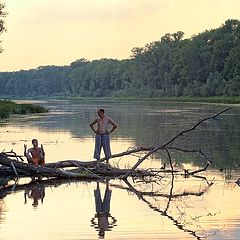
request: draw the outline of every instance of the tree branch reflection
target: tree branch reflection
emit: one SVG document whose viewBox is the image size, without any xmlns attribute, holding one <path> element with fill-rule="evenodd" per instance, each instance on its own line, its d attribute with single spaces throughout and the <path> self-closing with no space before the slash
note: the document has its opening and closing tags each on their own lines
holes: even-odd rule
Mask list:
<svg viewBox="0 0 240 240">
<path fill-rule="evenodd" d="M 182 202 L 184 200 L 183 198 L 187 196 L 194 196 L 198 197 L 204 195 L 213 184 L 212 181 L 210 184 L 208 181 L 205 177 L 201 176 L 193 176 L 201 179 L 206 182 L 206 186 L 202 191 L 196 192 L 185 192 L 177 194 L 173 193 L 174 189 L 175 177 L 172 173 L 172 176 L 170 180 L 170 184 L 169 193 L 167 194 L 163 194 L 156 191 L 154 193 L 153 189 L 151 192 L 141 191 L 136 189 L 128 180 L 124 180 L 127 186 L 127 188 L 123 188 L 129 191 L 134 193 L 139 199 L 147 204 L 149 208 L 150 208 L 156 212 L 160 213 L 162 216 L 166 217 L 171 220 L 176 227 L 180 230 L 188 233 L 193 236 L 197 239 L 199 240 L 206 239 L 207 235 L 205 231 L 201 234 L 197 230 L 189 228 L 188 225 L 194 226 L 194 221 L 204 216 L 200 216 L 192 217 L 190 218 L 192 222 L 185 222 L 181 220 L 181 217 L 176 217 L 173 215 L 175 214 L 170 211 L 170 206 L 174 198 L 176 199 L 180 198 Z M 158 198 L 161 197 L 167 198 L 166 206 L 162 209 L 159 207 L 160 203 L 160 201 L 162 206 L 162 201 Z M 181 212 L 180 206 L 177 206 L 177 209 L 181 216 L 185 215 L 186 217 L 186 213 Z M 208 214 L 208 216 L 213 215 L 215 214 Z M 150 201 L 154 200 L 154 204 Z M 150 200 L 147 199 L 147 197 L 150 197 Z"/>
<path fill-rule="evenodd" d="M 138 198 L 140 200 L 147 204 L 149 208 L 170 220 L 178 229 L 189 234 L 199 240 L 205 239 L 207 236 L 206 230 L 199 230 L 200 223 L 195 224 L 200 218 L 204 217 L 203 214 L 197 214 L 196 216 L 192 216 L 192 212 L 189 213 L 183 205 L 185 204 L 185 206 L 190 204 L 190 197 L 196 197 L 198 198 L 206 193 L 213 184 L 213 182 L 209 182 L 204 176 L 191 176 L 187 179 L 194 177 L 197 181 L 197 185 L 200 181 L 200 188 L 196 190 L 192 190 L 186 183 L 186 179 L 183 181 L 178 181 L 182 176 L 172 174 L 171 176 L 167 175 L 161 179 L 157 178 L 151 180 L 151 178 L 139 181 L 134 180 L 132 181 L 124 180 L 125 185 L 113 183 L 110 184 L 108 180 L 104 181 L 101 181 L 101 186 L 105 186 L 103 198 L 101 196 L 99 181 L 96 182 L 96 187 L 94 191 L 96 210 L 95 214 L 91 221 L 92 226 L 98 231 L 99 237 L 104 238 L 105 231 L 109 231 L 115 226 L 117 221 L 115 217 L 111 216 L 110 210 L 111 192 L 110 187 L 113 187 L 125 190 L 135 194 Z M 45 195 L 44 189 L 47 187 L 57 187 L 63 184 L 70 184 L 78 181 L 69 181 L 62 179 L 64 180 L 42 180 L 37 183 L 31 182 L 27 184 L 13 184 L 0 189 L 0 194 L 1 198 L 21 190 L 24 194 L 24 202 L 27 203 L 27 198 L 32 198 L 34 201 L 34 194 L 30 194 L 35 189 L 39 190 L 35 196 L 38 203 L 44 199 Z M 182 183 L 186 186 L 187 185 L 187 190 L 184 190 L 178 185 Z M 214 216 L 214 213 L 208 213 L 208 217 Z"/>
</svg>

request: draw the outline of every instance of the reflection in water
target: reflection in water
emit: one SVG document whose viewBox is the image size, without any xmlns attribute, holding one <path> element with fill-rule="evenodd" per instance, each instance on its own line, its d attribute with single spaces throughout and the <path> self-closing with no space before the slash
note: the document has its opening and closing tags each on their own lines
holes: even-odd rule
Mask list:
<svg viewBox="0 0 240 240">
<path fill-rule="evenodd" d="M 127 191 L 125 199 L 117 198 L 111 204 L 111 213 L 116 216 L 121 224 L 112 231 L 107 233 L 109 239 L 128 239 L 132 238 L 139 239 L 144 236 L 150 240 L 154 233 L 157 239 L 234 239 L 239 239 L 239 216 L 238 211 L 240 192 L 238 188 L 233 188 L 225 185 L 224 178 L 218 178 L 214 185 L 203 178 L 196 179 L 191 177 L 180 181 L 178 176 L 170 177 L 155 182 L 132 182 L 123 188 Z M 52 108 L 52 112 L 38 116 L 31 116 L 11 117 L 11 121 L 0 126 L 0 140 L 1 148 L 8 150 L 12 149 L 21 154 L 23 144 L 31 140 L 33 135 L 38 136 L 44 144 L 48 153 L 48 163 L 65 159 L 76 159 L 91 160 L 94 143 L 94 138 L 88 126 L 90 120 L 94 118 L 93 114 L 100 103 L 76 101 L 46 101 L 44 106 Z M 100 106 L 107 108 L 113 118 L 118 119 L 119 129 L 114 135 L 113 142 L 113 153 L 124 151 L 129 147 L 153 145 L 157 143 L 165 142 L 181 130 L 185 129 L 203 118 L 221 110 L 226 107 L 214 105 L 155 103 L 122 103 L 106 102 Z M 45 219 L 38 224 L 44 231 L 45 236 L 34 240 L 49 239 L 60 240 L 79 239 L 80 234 L 87 233 L 82 239 L 96 239 L 96 232 L 89 225 L 89 220 L 92 216 L 92 204 L 91 200 L 93 189 L 92 183 L 86 184 L 87 188 L 91 187 L 89 197 L 86 193 L 79 196 L 83 188 L 76 190 L 73 184 L 63 181 L 63 188 L 54 190 L 52 195 L 47 192 L 47 202 L 44 198 L 44 208 L 38 208 L 33 217 Z M 236 107 L 219 121 L 213 121 L 203 126 L 201 130 L 195 131 L 193 135 L 181 138 L 176 147 L 191 147 L 204 145 L 202 149 L 213 157 L 214 167 L 221 169 L 223 174 L 226 169 L 240 169 L 240 130 L 239 125 L 240 109 Z M 32 239 L 36 237 L 34 232 L 27 238 L 20 233 L 25 225 L 21 221 L 32 213 L 32 205 L 35 196 L 39 204 L 43 198 L 39 192 L 31 193 L 36 184 L 31 184 L 6 186 L 0 189 L 0 238 L 10 239 Z M 103 203 L 104 199 L 109 200 L 109 211 L 104 214 L 99 214 L 96 207 L 96 213 L 92 220 L 93 225 L 102 236 L 116 224 L 116 219 L 111 216 L 110 209 L 111 193 L 108 198 L 98 198 Z M 187 164 L 195 166 L 199 164 L 199 155 L 193 163 L 192 157 L 185 157 L 176 153 L 173 158 L 176 165 Z M 141 204 L 127 212 L 122 212 L 122 201 L 133 206 L 136 202 L 133 193 L 141 200 Z M 45 180 L 40 182 L 48 192 L 50 186 L 56 187 L 55 183 Z M 112 188 L 115 180 L 111 180 L 111 187 L 116 195 L 122 196 L 122 190 Z M 159 160 L 167 159 L 167 156 L 153 156 L 159 168 Z M 22 199 L 25 191 L 30 207 L 24 205 Z M 19 230 L 20 238 L 11 230 L 13 226 Z M 132 164 L 132 155 L 126 159 L 126 164 Z M 101 196 L 99 188 L 103 186 L 100 182 L 95 190 Z M 77 210 L 81 213 L 81 217 L 71 214 Z M 233 179 L 232 172 L 226 172 L 228 177 Z M 150 218 L 151 226 L 147 225 Z M 121 206 L 115 209 L 115 204 Z M 154 162 L 150 159 L 147 164 Z M 60 199 L 65 201 L 55 201 Z M 137 219 L 138 214 L 141 218 Z M 7 195 L 11 195 L 4 199 Z"/>
<path fill-rule="evenodd" d="M 99 183 L 99 181 L 97 181 L 97 186 L 95 190 L 94 189 L 95 204 L 96 212 L 95 216 L 91 219 L 92 226 L 98 230 L 99 239 L 100 238 L 104 238 L 105 236 L 105 231 L 109 231 L 115 226 L 117 221 L 110 213 L 110 206 L 112 190 L 109 189 L 109 181 L 107 178 L 106 183 L 104 195 L 104 198 L 102 199 Z"/>
<path fill-rule="evenodd" d="M 140 201 L 144 203 L 153 211 L 153 215 L 159 214 L 162 218 L 165 228 L 170 229 L 174 227 L 169 237 L 162 238 L 161 231 L 162 226 L 157 223 L 152 224 L 153 232 L 160 237 L 155 239 L 172 239 L 171 236 L 184 236 L 176 239 L 231 239 L 229 238 L 218 238 L 221 231 L 226 237 L 227 233 L 222 230 L 223 225 L 227 223 L 228 218 L 225 219 L 222 213 L 215 208 L 212 208 L 205 204 L 204 200 L 212 188 L 215 184 L 203 176 L 184 178 L 180 176 L 167 175 L 161 179 L 135 179 L 135 181 L 128 181 L 122 182 L 111 180 L 111 185 L 108 180 L 104 183 L 100 182 L 96 182 L 96 188 L 92 190 L 94 194 L 95 206 L 96 213 L 91 220 L 91 226 L 97 230 L 99 238 L 105 238 L 106 231 L 110 231 L 116 225 L 117 219 L 111 215 L 112 188 L 115 188 L 116 194 L 118 189 L 124 189 L 128 194 L 132 193 L 136 195 Z M 30 198 L 32 206 L 36 207 L 45 198 L 45 189 L 54 186 L 55 188 L 55 195 L 49 197 L 50 199 L 45 204 L 49 212 L 53 213 L 56 202 L 57 194 L 64 188 L 56 189 L 60 185 L 68 188 L 65 193 L 68 197 L 70 193 L 69 199 L 77 199 L 76 204 L 80 199 L 71 197 L 77 195 L 71 195 L 70 184 L 73 192 L 80 192 L 74 188 L 75 182 L 70 182 L 67 180 L 56 181 L 52 180 L 42 180 L 37 183 L 10 185 L 0 189 L 1 196 L 5 197 L 9 195 L 18 201 L 16 192 L 24 193 L 25 201 L 25 205 Z M 76 232 L 76 237 L 83 229 L 89 233 L 89 220 L 85 221 L 84 217 L 91 218 L 91 203 L 89 206 L 89 198 L 81 199 L 81 204 L 89 214 L 83 214 L 81 218 L 72 216 L 70 205 L 65 202 L 57 201 L 59 205 L 56 209 L 56 214 L 61 206 L 63 213 L 70 212 L 69 218 L 66 217 L 68 223 Z M 144 229 L 135 229 L 136 225 L 133 226 L 129 225 L 129 218 L 133 218 L 133 222 L 137 221 L 135 214 L 137 213 L 132 211 L 121 213 L 121 207 L 113 210 L 118 211 L 118 216 L 128 229 L 133 232 L 137 230 L 141 230 L 135 236 L 141 236 L 141 233 L 146 233 Z M 1 198 L 0 205 L 0 223 L 9 222 L 12 214 L 3 214 L 5 206 Z M 120 237 L 122 231 L 126 231 L 123 226 L 119 225 L 116 231 L 109 233 L 109 239 L 114 239 L 113 236 Z M 18 225 L 25 216 L 23 212 L 16 209 L 14 221 L 19 218 Z M 54 239 L 73 239 L 72 235 L 64 229 L 60 229 L 65 238 L 57 238 L 58 234 Z M 39 227 L 48 229 L 47 227 L 51 222 L 47 217 L 46 221 L 39 222 Z M 45 218 L 47 213 L 40 208 L 38 212 Z M 56 224 L 60 224 L 65 218 L 55 218 Z M 89 235 L 80 239 L 95 239 L 94 235 Z M 141 207 L 140 212 L 143 210 L 142 216 L 150 213 Z M 114 199 L 121 206 L 123 199 Z M 52 232 L 46 232 L 45 238 L 48 239 Z M 9 205 L 8 213 L 12 212 L 13 205 Z M 140 218 L 140 223 L 147 220 L 144 218 Z M 11 232 L 7 232 L 12 238 L 8 239 L 14 239 Z M 79 222 L 83 223 L 79 230 Z M 76 205 L 72 209 L 73 211 L 77 209 Z M 119 192 L 119 197 L 124 194 Z M 35 215 L 36 220 L 40 215 Z M 54 205 L 48 205 L 51 201 Z M 224 208 L 220 210 L 227 212 Z M 128 202 L 131 199 L 124 199 Z M 51 219 L 51 214 L 47 215 Z M 197 207 L 198 202 L 201 206 Z M 120 215 L 124 217 L 122 220 Z M 219 221 L 217 225 L 214 223 Z"/>
<path fill-rule="evenodd" d="M 33 207 L 37 207 L 39 203 L 39 199 L 40 200 L 42 205 L 43 201 L 43 200 L 45 196 L 45 189 L 44 185 L 39 185 L 41 184 L 37 183 L 33 185 L 32 184 L 31 188 L 26 189 L 24 193 L 24 203 L 27 204 L 27 197 L 31 199 L 33 199 L 32 207 L 33 205 Z"/>
<path fill-rule="evenodd" d="M 1 197 L 0 195 L 0 224 L 3 220 L 4 222 L 5 215 L 4 217 L 5 209 L 5 204 L 2 198 Z"/>
<path fill-rule="evenodd" d="M 207 179 L 201 176 L 196 177 L 202 180 L 201 185 L 205 184 L 207 186 L 201 188 L 197 191 L 184 190 L 182 193 L 174 193 L 175 176 L 172 174 L 170 180 L 169 178 L 168 187 L 169 189 L 167 194 L 166 189 L 159 191 L 157 185 L 161 185 L 161 181 L 147 181 L 137 186 L 146 189 L 151 189 L 151 191 L 141 190 L 137 190 L 129 181 L 125 180 L 124 181 L 128 187 L 127 191 L 133 192 L 138 198 L 140 200 L 147 204 L 147 206 L 155 212 L 161 213 L 159 214 L 169 219 L 179 230 L 187 233 L 194 237 L 195 239 L 200 240 L 206 239 L 209 235 L 206 230 L 203 229 L 199 220 L 205 217 L 213 216 L 217 215 L 209 212 L 204 217 L 199 211 L 196 216 L 193 216 L 193 210 L 188 213 L 186 211 L 186 206 L 190 204 L 189 200 L 189 196 L 200 197 L 204 195 L 213 184 L 213 182 L 209 183 Z M 171 203 L 176 206 L 171 207 Z M 187 189 L 191 189 L 190 185 Z M 215 231 L 211 236 L 215 235 Z"/>
</svg>

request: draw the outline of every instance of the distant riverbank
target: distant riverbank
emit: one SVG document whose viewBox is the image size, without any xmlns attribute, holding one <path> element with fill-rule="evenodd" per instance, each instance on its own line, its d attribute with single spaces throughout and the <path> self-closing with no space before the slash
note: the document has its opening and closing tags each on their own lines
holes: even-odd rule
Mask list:
<svg viewBox="0 0 240 240">
<path fill-rule="evenodd" d="M 10 99 L 17 100 L 52 100 L 56 99 L 59 100 L 70 100 L 97 101 L 128 101 L 153 101 L 180 102 L 187 102 L 192 103 L 190 102 L 199 103 L 209 103 L 230 104 L 240 104 L 240 96 L 232 97 L 224 96 L 204 97 L 152 97 L 150 98 L 138 96 L 140 97 L 91 97 L 71 96 L 54 96 L 50 97 L 38 97 L 30 98 L 32 97 L 26 98 L 20 98 L 14 99 L 16 98 L 12 98 Z"/>
<path fill-rule="evenodd" d="M 212 103 L 231 104 L 240 104 L 240 97 L 228 97 L 224 96 L 218 97 L 157 97 L 153 98 L 137 97 L 116 97 L 118 98 L 110 97 L 83 97 L 76 96 L 74 97 L 59 97 L 56 99 L 69 100 L 103 100 L 122 101 L 139 101 L 137 100 L 146 101 L 159 101 L 178 102 L 187 102 L 206 103 Z"/>
<path fill-rule="evenodd" d="M 39 105 L 32 104 L 26 103 L 22 104 L 18 104 L 12 101 L 8 100 L 0 100 L 0 119 L 8 118 L 11 114 L 25 114 L 38 113 L 42 113 L 47 112 L 49 111 L 45 108 Z"/>
</svg>

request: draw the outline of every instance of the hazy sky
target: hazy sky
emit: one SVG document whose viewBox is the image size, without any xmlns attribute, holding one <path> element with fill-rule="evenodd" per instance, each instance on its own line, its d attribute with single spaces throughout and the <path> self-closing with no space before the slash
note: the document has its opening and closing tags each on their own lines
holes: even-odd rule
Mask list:
<svg viewBox="0 0 240 240">
<path fill-rule="evenodd" d="M 0 36 L 4 50 L 0 55 L 0 71 L 11 71 L 34 68 L 46 65 L 68 65 L 75 60 L 83 57 L 90 60 L 104 58 L 112 58 L 120 59 L 129 58 L 132 47 L 141 47 L 148 43 L 158 40 L 166 33 L 172 33 L 180 30 L 184 32 L 187 38 L 206 29 L 217 28 L 228 19 L 240 19 L 240 0 L 7 0 L 1 1 L 6 3 L 6 11 L 10 14 L 5 18 L 8 31 Z"/>
</svg>

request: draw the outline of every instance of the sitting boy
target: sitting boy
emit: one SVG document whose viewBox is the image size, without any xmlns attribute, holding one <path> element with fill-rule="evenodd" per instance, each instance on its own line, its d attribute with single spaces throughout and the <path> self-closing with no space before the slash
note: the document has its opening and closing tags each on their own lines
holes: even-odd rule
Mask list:
<svg viewBox="0 0 240 240">
<path fill-rule="evenodd" d="M 38 141 L 37 139 L 33 139 L 32 141 L 33 147 L 27 150 L 27 146 L 28 145 L 24 144 L 24 155 L 27 159 L 28 162 L 33 164 L 36 165 L 44 165 L 45 163 L 45 154 L 42 143 L 40 148 L 39 146 L 38 148 Z"/>
</svg>

